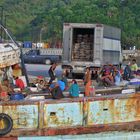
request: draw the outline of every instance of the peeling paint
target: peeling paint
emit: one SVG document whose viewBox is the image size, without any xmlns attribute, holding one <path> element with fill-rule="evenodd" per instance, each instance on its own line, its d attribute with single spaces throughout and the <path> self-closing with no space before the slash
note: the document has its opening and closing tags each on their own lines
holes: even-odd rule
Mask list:
<svg viewBox="0 0 140 140">
<path fill-rule="evenodd" d="M 111 131 L 119 130 L 135 130 L 135 128 L 140 129 L 140 94 L 134 94 L 132 95 L 103 96 L 101 97 L 86 97 L 73 99 L 51 100 L 39 100 L 36 102 L 24 102 L 24 105 L 20 102 L 12 103 L 8 105 L 8 103 L 2 103 L 0 107 L 0 111 L 9 115 L 13 120 L 15 130 L 9 135 L 13 134 L 15 136 L 22 134 L 23 135 L 36 135 L 40 136 L 47 135 L 59 135 L 74 134 L 91 133 Z M 24 132 L 20 130 L 24 127 Z M 28 130 L 32 129 L 32 131 Z"/>
<path fill-rule="evenodd" d="M 38 126 L 38 106 L 36 105 L 13 105 L 11 106 L 3 106 L 3 113 L 5 113 L 9 115 L 13 120 L 13 128 L 37 128 Z"/>
<path fill-rule="evenodd" d="M 140 99 L 136 99 L 136 111 L 135 109 L 136 113 L 135 116 L 137 121 L 138 119 L 139 121 L 140 115 Z"/>
<path fill-rule="evenodd" d="M 120 122 L 129 122 L 133 121 L 140 120 L 140 104 L 137 98 L 130 98 L 126 99 L 116 99 L 100 101 L 90 102 L 88 122 L 88 125 L 101 124 L 119 123 Z"/>
<path fill-rule="evenodd" d="M 67 103 L 51 104 L 45 104 L 44 107 L 44 126 L 47 127 L 52 127 L 67 126 L 65 127 L 69 126 L 82 125 L 82 117 L 83 115 L 81 113 L 81 108 L 82 104 L 78 102 L 76 104 L 76 102 L 74 103 Z"/>
</svg>

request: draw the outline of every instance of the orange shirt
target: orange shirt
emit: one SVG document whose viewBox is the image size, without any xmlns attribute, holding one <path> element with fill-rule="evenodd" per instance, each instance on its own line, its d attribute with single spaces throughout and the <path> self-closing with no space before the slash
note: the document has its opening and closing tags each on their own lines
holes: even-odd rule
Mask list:
<svg viewBox="0 0 140 140">
<path fill-rule="evenodd" d="M 87 84 L 91 79 L 91 74 L 89 70 L 85 75 L 85 78 L 84 80 Z"/>
</svg>

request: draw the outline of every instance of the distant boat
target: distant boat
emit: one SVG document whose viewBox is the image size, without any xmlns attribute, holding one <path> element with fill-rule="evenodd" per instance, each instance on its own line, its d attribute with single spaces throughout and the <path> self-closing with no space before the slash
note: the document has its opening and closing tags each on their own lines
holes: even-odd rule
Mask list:
<svg viewBox="0 0 140 140">
<path fill-rule="evenodd" d="M 22 72 L 23 74 L 26 78 L 27 83 L 28 85 L 28 79 L 24 63 L 22 52 L 21 46 L 18 44 L 9 32 L 7 28 L 6 29 L 2 23 L 0 23 L 0 27 L 5 33 L 8 37 L 10 41 L 6 41 L 6 43 L 1 40 L 2 42 L 0 44 L 0 69 L 6 68 L 19 63 L 20 64 L 22 68 Z"/>
<path fill-rule="evenodd" d="M 1 24 L 0 25 L 1 30 L 4 30 L 6 34 L 9 38 L 10 39 L 10 43 L 8 42 L 6 43 L 1 41 L 0 44 L 0 68 L 4 68 L 8 66 L 14 65 L 15 64 L 20 63 L 20 49 L 17 44 L 9 33 L 7 29 Z"/>
</svg>

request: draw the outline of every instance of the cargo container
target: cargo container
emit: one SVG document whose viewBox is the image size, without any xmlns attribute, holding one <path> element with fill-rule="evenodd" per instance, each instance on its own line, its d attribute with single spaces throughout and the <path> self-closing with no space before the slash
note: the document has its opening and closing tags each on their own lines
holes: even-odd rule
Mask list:
<svg viewBox="0 0 140 140">
<path fill-rule="evenodd" d="M 24 41 L 26 42 L 23 42 L 23 48 L 32 48 L 32 42 L 28 41 Z"/>
<path fill-rule="evenodd" d="M 62 58 L 63 56 L 62 67 L 64 69 L 69 69 L 71 73 L 75 74 L 76 73 L 83 73 L 86 66 L 87 67 L 100 67 L 105 64 L 109 63 L 114 64 L 119 64 L 121 61 L 121 30 L 118 28 L 105 25 L 101 24 L 95 24 L 75 23 L 64 23 L 63 28 L 63 51 Z"/>
</svg>

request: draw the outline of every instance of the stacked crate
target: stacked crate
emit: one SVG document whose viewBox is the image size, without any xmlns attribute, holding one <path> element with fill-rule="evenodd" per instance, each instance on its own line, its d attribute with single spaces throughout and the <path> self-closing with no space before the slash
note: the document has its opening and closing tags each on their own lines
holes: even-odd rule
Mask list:
<svg viewBox="0 0 140 140">
<path fill-rule="evenodd" d="M 73 57 L 71 58 L 75 61 L 92 61 L 93 59 L 93 39 L 92 37 L 94 36 L 90 35 L 85 34 L 87 35 L 83 35 L 79 34 L 81 35 L 77 35 L 76 43 L 74 43 L 72 55 Z"/>
</svg>

